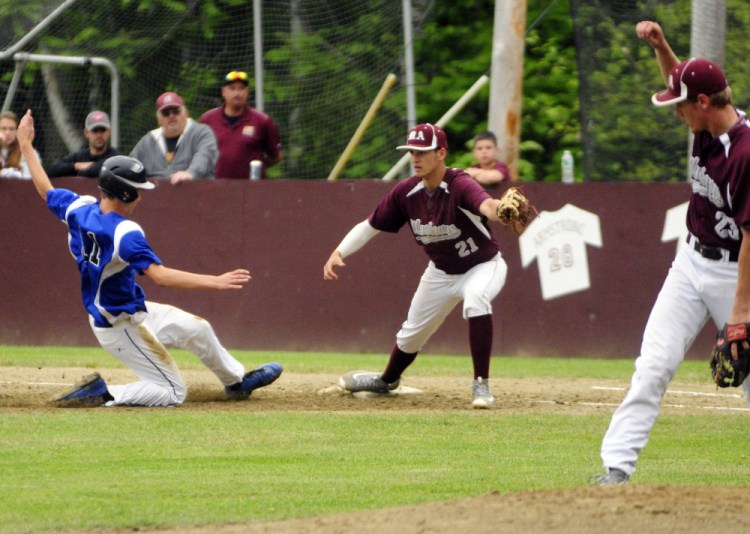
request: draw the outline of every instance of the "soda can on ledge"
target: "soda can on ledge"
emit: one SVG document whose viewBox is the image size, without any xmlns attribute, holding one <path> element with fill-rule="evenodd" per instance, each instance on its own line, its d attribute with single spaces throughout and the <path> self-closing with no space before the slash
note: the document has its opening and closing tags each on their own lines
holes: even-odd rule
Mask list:
<svg viewBox="0 0 750 534">
<path fill-rule="evenodd" d="M 262 161 L 258 160 L 254 160 L 250 162 L 250 180 L 260 180 L 262 172 Z"/>
</svg>

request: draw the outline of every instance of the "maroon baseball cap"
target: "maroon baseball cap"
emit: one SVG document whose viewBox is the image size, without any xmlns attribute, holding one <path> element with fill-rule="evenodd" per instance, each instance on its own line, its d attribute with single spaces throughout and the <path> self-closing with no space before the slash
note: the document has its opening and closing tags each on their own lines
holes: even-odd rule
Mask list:
<svg viewBox="0 0 750 534">
<path fill-rule="evenodd" d="M 424 123 L 416 126 L 409 131 L 407 139 L 407 144 L 396 147 L 399 150 L 409 150 L 426 151 L 435 150 L 441 148 L 448 148 L 447 140 L 445 132 L 437 126 L 428 123 Z"/>
<path fill-rule="evenodd" d="M 184 105 L 182 98 L 177 93 L 173 92 L 166 92 L 161 95 L 157 98 L 156 105 L 157 111 L 160 111 L 165 108 L 174 107 L 180 107 Z"/>
<path fill-rule="evenodd" d="M 718 65 L 708 60 L 700 58 L 692 58 L 679 64 L 670 71 L 668 82 L 668 88 L 653 95 L 652 103 L 657 106 L 666 106 L 684 101 L 688 98 L 695 98 L 700 94 L 711 95 L 725 89 L 728 85 L 727 79 L 722 70 Z"/>
</svg>

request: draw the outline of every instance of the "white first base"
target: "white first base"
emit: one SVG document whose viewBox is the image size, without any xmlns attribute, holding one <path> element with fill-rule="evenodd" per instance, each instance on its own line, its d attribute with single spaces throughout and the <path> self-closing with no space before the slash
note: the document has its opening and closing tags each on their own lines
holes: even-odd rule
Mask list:
<svg viewBox="0 0 750 534">
<path fill-rule="evenodd" d="M 350 395 L 356 398 L 367 399 L 385 397 L 391 397 L 403 395 L 421 395 L 423 392 L 419 389 L 402 385 L 394 390 L 382 393 L 380 392 L 362 391 L 353 393 L 345 390 L 338 386 L 333 386 L 322 389 L 318 391 L 319 395 L 331 394 L 346 395 Z"/>
</svg>

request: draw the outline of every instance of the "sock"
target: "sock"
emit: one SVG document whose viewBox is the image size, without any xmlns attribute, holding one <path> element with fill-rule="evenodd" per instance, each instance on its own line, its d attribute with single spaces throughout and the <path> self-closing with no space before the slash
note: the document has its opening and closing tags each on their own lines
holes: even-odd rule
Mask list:
<svg viewBox="0 0 750 534">
<path fill-rule="evenodd" d="M 407 353 L 399 349 L 397 345 L 394 345 L 389 361 L 385 370 L 381 377 L 386 383 L 390 384 L 399 379 L 404 371 L 415 359 L 418 353 Z"/>
<path fill-rule="evenodd" d="M 481 377 L 485 379 L 489 379 L 489 371 L 490 361 L 493 339 L 493 323 L 491 314 L 472 317 L 468 318 L 469 326 L 469 339 L 475 379 Z"/>
</svg>

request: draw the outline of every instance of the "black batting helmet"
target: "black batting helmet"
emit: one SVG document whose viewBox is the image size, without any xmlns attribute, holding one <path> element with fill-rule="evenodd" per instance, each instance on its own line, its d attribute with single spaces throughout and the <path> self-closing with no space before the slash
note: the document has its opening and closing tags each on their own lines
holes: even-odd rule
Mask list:
<svg viewBox="0 0 750 534">
<path fill-rule="evenodd" d="M 154 184 L 147 181 L 146 171 L 142 163 L 137 159 L 126 156 L 119 155 L 108 158 L 103 164 L 99 174 L 99 189 L 111 196 L 117 198 L 125 203 L 134 202 L 138 197 L 138 189 L 154 189 Z"/>
</svg>

